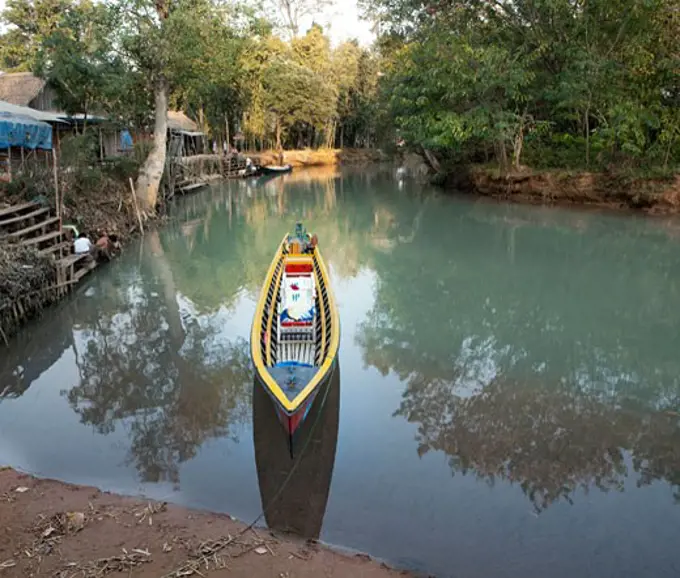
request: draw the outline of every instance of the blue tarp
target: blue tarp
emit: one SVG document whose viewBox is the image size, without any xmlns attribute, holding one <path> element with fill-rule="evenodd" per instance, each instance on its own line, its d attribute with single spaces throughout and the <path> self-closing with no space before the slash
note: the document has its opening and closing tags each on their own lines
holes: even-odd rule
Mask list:
<svg viewBox="0 0 680 578">
<path fill-rule="evenodd" d="M 120 149 L 124 151 L 131 150 L 134 148 L 132 136 L 130 134 L 128 130 L 122 130 L 120 134 Z"/>
<path fill-rule="evenodd" d="M 39 148 L 45 150 L 52 150 L 52 127 L 47 123 L 36 120 L 30 117 L 6 112 L 0 112 L 0 149 L 6 149 L 10 147 L 21 147 L 31 149 Z"/>
</svg>

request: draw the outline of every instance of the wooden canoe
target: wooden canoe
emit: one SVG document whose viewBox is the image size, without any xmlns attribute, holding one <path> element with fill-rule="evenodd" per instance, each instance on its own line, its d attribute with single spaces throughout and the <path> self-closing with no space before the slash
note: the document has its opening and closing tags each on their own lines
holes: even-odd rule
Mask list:
<svg viewBox="0 0 680 578">
<path fill-rule="evenodd" d="M 292 172 L 293 168 L 291 164 L 286 164 L 288 165 L 278 166 L 274 165 L 264 166 L 261 167 L 261 172 L 264 174 L 268 174 L 272 175 L 277 174 L 283 174 Z"/>
<path fill-rule="evenodd" d="M 257 305 L 251 332 L 251 350 L 256 376 L 273 401 L 280 420 L 291 439 L 307 416 L 321 387 L 331 376 L 336 366 L 340 336 L 339 318 L 326 267 L 318 247 L 306 233 L 301 236 L 286 236 L 279 245 L 268 271 Z"/>
</svg>

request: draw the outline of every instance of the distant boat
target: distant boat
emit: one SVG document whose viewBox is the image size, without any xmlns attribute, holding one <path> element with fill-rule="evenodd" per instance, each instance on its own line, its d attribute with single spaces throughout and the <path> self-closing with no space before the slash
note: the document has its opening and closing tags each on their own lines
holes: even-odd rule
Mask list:
<svg viewBox="0 0 680 578">
<path fill-rule="evenodd" d="M 293 437 L 307 416 L 321 387 L 332 375 L 336 367 L 340 332 L 339 319 L 326 268 L 315 239 L 305 232 L 303 226 L 298 222 L 295 235 L 283 237 L 268 271 L 257 305 L 251 333 L 251 353 L 257 377 L 273 401 L 276 412 L 289 437 L 292 452 Z"/>
<path fill-rule="evenodd" d="M 272 165 L 266 166 L 261 167 L 261 172 L 264 174 L 283 174 L 292 172 L 293 168 L 291 164 L 287 164 L 283 166 Z"/>
<path fill-rule="evenodd" d="M 288 441 L 282 432 L 268 395 L 259 383 L 255 382 L 253 392 L 253 436 L 258 483 L 266 524 L 270 529 L 294 534 L 309 539 L 318 540 L 321 534 L 334 468 L 339 427 L 340 385 L 340 367 L 338 366 L 328 383 L 320 392 L 308 417 L 301 427 L 296 439 L 295 454 L 291 456 L 287 450 Z"/>
</svg>

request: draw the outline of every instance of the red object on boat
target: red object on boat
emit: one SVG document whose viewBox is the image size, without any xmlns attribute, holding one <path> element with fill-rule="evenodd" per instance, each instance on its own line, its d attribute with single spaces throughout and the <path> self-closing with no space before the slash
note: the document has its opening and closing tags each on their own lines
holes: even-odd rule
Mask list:
<svg viewBox="0 0 680 578">
<path fill-rule="evenodd" d="M 285 267 L 285 271 L 287 274 L 292 273 L 313 273 L 313 268 L 311 263 L 288 263 Z"/>
</svg>

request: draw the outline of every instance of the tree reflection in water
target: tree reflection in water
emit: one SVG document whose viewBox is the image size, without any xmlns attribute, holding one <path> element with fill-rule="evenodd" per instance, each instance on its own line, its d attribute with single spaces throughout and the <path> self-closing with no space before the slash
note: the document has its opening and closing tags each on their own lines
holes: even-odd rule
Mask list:
<svg viewBox="0 0 680 578">
<path fill-rule="evenodd" d="M 623 491 L 629 462 L 638 476 L 637 487 L 664 479 L 674 486 L 676 502 L 680 497 L 680 419 L 668 413 L 627 411 L 572 389 L 563 387 L 555 388 L 497 379 L 476 394 L 466 398 L 452 395 L 450 388 L 427 384 L 409 386 L 397 414 L 419 424 L 417 439 L 421 456 L 431 450 L 446 452 L 453 472 L 472 473 L 492 485 L 498 480 L 519 484 L 538 513 L 560 499 L 570 502 L 577 488 Z M 633 454 L 632 462 L 626 459 L 627 451 Z"/>
<path fill-rule="evenodd" d="M 247 340 L 240 338 L 226 341 L 218 339 L 219 325 L 206 318 L 196 317 L 180 309 L 180 298 L 174 285 L 174 278 L 157 234 L 152 232 L 147 238 L 142 266 L 151 272 L 140 275 L 129 285 L 120 287 L 119 297 L 125 304 L 107 315 L 105 310 L 83 330 L 83 340 L 87 345 L 77 361 L 81 377 L 80 384 L 65 393 L 71 406 L 80 416 L 82 422 L 93 426 L 102 434 L 111 433 L 119 423 L 128 429 L 130 438 L 129 462 L 134 464 L 145 482 L 168 481 L 179 486 L 179 465 L 194 457 L 206 439 L 235 435 L 232 428 L 249 420 L 252 374 Z"/>
<path fill-rule="evenodd" d="M 423 224 L 396 252 L 375 252 L 372 262 L 377 278 L 375 303 L 355 338 L 367 363 L 385 375 L 393 371 L 405 384 L 402 402 L 395 415 L 418 425 L 417 442 L 420 456 L 432 450 L 446 452 L 453 473 L 473 474 L 491 484 L 501 481 L 519 485 L 539 513 L 559 500 L 573 501 L 578 490 L 623 491 L 625 480 L 635 478 L 639 487 L 663 479 L 673 487 L 676 501 L 680 499 L 680 361 L 677 355 L 680 288 L 673 273 L 680 264 L 675 244 L 655 241 L 656 230 L 634 237 L 614 226 L 589 239 L 581 238 L 590 227 L 603 226 L 597 217 L 581 216 L 577 227 L 571 226 L 570 217 L 548 228 L 519 219 L 480 221 L 473 204 L 449 212 L 445 203 L 434 201 L 424 209 Z M 389 212 L 394 223 L 383 244 L 398 241 L 398 227 L 412 227 L 415 207 L 396 204 Z M 522 209 L 486 208 L 480 214 L 522 213 Z"/>
</svg>

